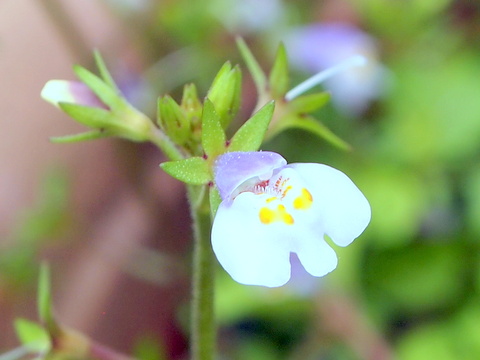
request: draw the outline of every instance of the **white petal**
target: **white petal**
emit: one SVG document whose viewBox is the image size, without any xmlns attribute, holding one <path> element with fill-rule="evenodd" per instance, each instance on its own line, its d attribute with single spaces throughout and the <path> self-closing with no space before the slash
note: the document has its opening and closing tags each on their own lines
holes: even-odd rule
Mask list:
<svg viewBox="0 0 480 360">
<path fill-rule="evenodd" d="M 41 97 L 47 101 L 58 107 L 59 102 L 71 103 L 88 106 L 105 108 L 105 106 L 92 91 L 88 86 L 83 83 L 77 81 L 57 80 L 49 80 L 44 86 L 41 92 Z"/>
<path fill-rule="evenodd" d="M 335 251 L 324 241 L 322 233 L 316 235 L 310 234 L 303 236 L 297 244 L 295 251 L 301 263 L 307 272 L 314 276 L 320 277 L 325 275 L 335 269 L 337 265 L 337 257 Z"/>
<path fill-rule="evenodd" d="M 41 97 L 45 100 L 51 103 L 57 107 L 59 102 L 75 103 L 75 98 L 72 93 L 70 89 L 72 82 L 64 80 L 51 80 L 46 83 L 41 92 Z"/>
<path fill-rule="evenodd" d="M 291 243 L 288 238 L 284 236 L 286 228 L 293 226 L 279 223 L 265 225 L 260 222 L 259 211 L 264 202 L 261 195 L 255 195 L 249 192 L 238 195 L 233 202 L 222 202 L 217 212 L 212 229 L 212 243 L 213 249 L 220 263 L 233 279 L 240 283 L 250 285 L 261 285 L 271 287 L 284 285 L 290 279 L 290 264 L 289 259 L 291 248 Z"/>
<path fill-rule="evenodd" d="M 313 197 L 313 203 L 315 207 L 315 211 L 318 215 L 319 226 L 337 245 L 344 246 L 349 244 L 364 231 L 370 220 L 371 216 L 371 208 L 366 198 L 351 180 L 342 172 L 326 165 L 308 163 L 302 164 L 290 164 L 286 168 L 292 168 L 300 175 Z"/>
</svg>

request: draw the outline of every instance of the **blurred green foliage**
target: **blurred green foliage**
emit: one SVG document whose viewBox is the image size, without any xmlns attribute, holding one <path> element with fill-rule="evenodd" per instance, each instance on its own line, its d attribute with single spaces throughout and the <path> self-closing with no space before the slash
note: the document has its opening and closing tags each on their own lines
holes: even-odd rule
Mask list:
<svg viewBox="0 0 480 360">
<path fill-rule="evenodd" d="M 339 266 L 331 275 L 302 284 L 302 279 L 281 289 L 268 290 L 238 285 L 222 274 L 218 276 L 217 301 L 218 321 L 221 326 L 219 349 L 233 359 L 297 359 L 296 354 L 303 354 L 303 359 L 353 360 L 363 358 L 356 352 L 354 332 L 332 333 L 321 310 L 323 294 L 346 296 L 356 304 L 357 318 L 346 310 L 342 312 L 355 325 L 364 320 L 376 335 L 390 346 L 395 358 L 402 360 L 447 359 L 480 359 L 480 27 L 480 5 L 464 0 L 425 0 L 403 1 L 377 0 L 353 0 L 340 2 L 345 14 L 355 13 L 355 22 L 376 40 L 387 75 L 388 84 L 382 97 L 372 103 L 366 112 L 357 116 L 347 116 L 330 104 L 314 114 L 354 149 L 350 152 L 341 151 L 300 130 L 289 130 L 265 144 L 264 149 L 280 151 L 290 162 L 305 161 L 326 163 L 347 172 L 366 195 L 372 206 L 372 222 L 364 234 L 346 249 L 338 249 Z M 233 34 L 227 31 L 212 10 L 214 1 L 178 1 L 150 2 L 148 8 L 135 14 L 144 20 L 136 30 L 145 43 L 144 50 L 153 62 L 146 75 L 152 83 L 164 77 L 164 83 L 153 87 L 176 92 L 184 81 L 196 80 L 200 96 L 204 96 L 215 73 L 223 62 L 240 63 L 244 74 L 244 107 L 254 102 L 255 89 L 236 48 Z M 23 220 L 13 236 L 16 245 L 0 254 L 0 280 L 19 284 L 30 278 L 35 266 L 32 260 L 43 244 L 40 240 L 57 233 L 63 223 L 67 186 L 62 178 L 53 178 L 46 184 L 45 197 Z M 259 30 L 237 29 L 236 33 L 243 34 L 261 66 L 268 71 L 279 41 L 294 27 L 329 19 L 328 2 L 305 1 L 277 3 L 283 8 L 282 22 Z M 136 354 L 145 359 L 162 359 L 162 349 L 147 341 L 138 345 Z M 176 53 L 179 75 L 153 63 L 172 53 Z M 296 70 L 289 81 L 293 85 L 312 74 Z M 243 107 L 234 123 L 238 125 L 250 115 Z M 232 14 L 237 3 L 232 0 Z"/>
<path fill-rule="evenodd" d="M 67 233 L 71 225 L 68 208 L 69 190 L 69 184 L 65 173 L 58 169 L 47 172 L 38 192 L 38 198 L 33 206 L 20 216 L 7 242 L 13 244 L 0 252 L 0 285 L 17 289 L 23 289 L 34 284 L 39 268 L 38 262 L 39 256 L 44 248 Z"/>
</svg>

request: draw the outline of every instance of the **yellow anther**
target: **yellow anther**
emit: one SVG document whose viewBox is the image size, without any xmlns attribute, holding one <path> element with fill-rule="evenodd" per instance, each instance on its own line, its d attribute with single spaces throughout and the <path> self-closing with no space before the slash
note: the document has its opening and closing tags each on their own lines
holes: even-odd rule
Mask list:
<svg viewBox="0 0 480 360">
<path fill-rule="evenodd" d="M 285 197 L 287 194 L 292 188 L 292 186 L 287 186 L 283 192 L 282 196 Z"/>
<path fill-rule="evenodd" d="M 311 194 L 307 189 L 303 188 L 302 187 L 301 195 L 294 199 L 293 204 L 294 208 L 298 210 L 305 210 L 311 207 L 311 206 L 313 202 L 313 198 Z"/>
<path fill-rule="evenodd" d="M 276 197 L 271 197 L 267 199 L 266 198 L 266 203 L 269 203 L 277 199 Z"/>
<path fill-rule="evenodd" d="M 285 206 L 281 204 L 277 206 L 277 209 L 273 210 L 266 207 L 261 208 L 259 214 L 260 221 L 264 224 L 269 224 L 273 222 L 280 221 L 288 225 L 293 225 L 294 221 L 293 217 L 287 212 Z"/>
</svg>

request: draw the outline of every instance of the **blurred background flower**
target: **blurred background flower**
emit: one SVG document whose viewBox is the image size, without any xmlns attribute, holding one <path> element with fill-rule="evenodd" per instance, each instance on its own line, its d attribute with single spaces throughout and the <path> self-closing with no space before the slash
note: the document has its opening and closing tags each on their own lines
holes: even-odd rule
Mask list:
<svg viewBox="0 0 480 360">
<path fill-rule="evenodd" d="M 379 51 L 373 38 L 352 24 L 351 23 L 319 23 L 292 30 L 285 38 L 286 45 L 293 67 L 313 74 L 322 71 L 356 55 L 363 55 L 367 60 L 367 65 L 354 67 L 340 73 L 325 81 L 325 89 L 331 91 L 333 102 L 341 112 L 351 116 L 360 115 L 365 111 L 373 100 L 386 95 L 387 71 L 379 61 Z"/>
</svg>

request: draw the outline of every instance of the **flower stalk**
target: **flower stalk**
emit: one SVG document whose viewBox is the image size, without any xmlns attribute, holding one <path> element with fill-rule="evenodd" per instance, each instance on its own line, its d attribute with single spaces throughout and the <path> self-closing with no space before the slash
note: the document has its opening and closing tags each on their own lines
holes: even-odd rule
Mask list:
<svg viewBox="0 0 480 360">
<path fill-rule="evenodd" d="M 207 189 L 202 189 L 189 185 L 188 188 L 188 196 L 190 205 L 193 224 L 194 241 L 193 258 L 192 296 L 191 305 L 191 360 L 210 360 L 214 359 L 216 333 L 214 315 L 214 257 L 210 241 L 211 231 L 211 219 L 208 193 Z M 200 202 L 198 199 L 199 193 L 202 198 Z"/>
</svg>

